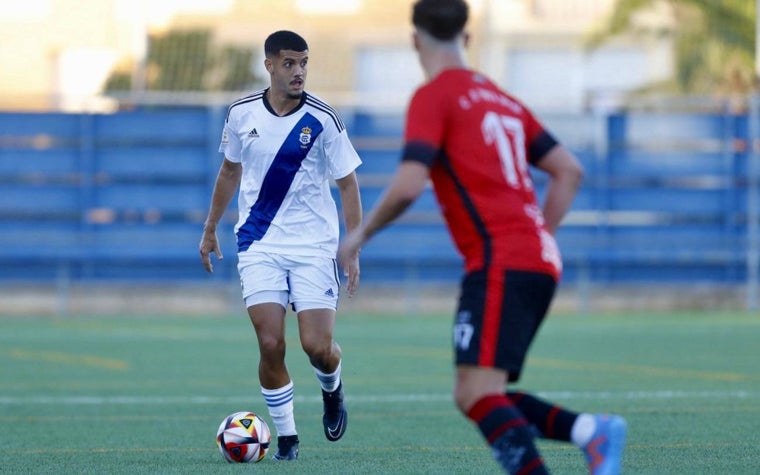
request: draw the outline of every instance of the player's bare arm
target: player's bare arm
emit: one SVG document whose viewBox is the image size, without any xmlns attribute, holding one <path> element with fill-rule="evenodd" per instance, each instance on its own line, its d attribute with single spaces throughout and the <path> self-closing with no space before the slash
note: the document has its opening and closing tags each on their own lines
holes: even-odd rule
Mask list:
<svg viewBox="0 0 760 475">
<path fill-rule="evenodd" d="M 347 232 L 349 233 L 357 229 L 361 226 L 362 216 L 362 207 L 357 177 L 355 172 L 351 172 L 350 174 L 335 181 L 339 191 L 344 220 Z M 354 253 L 345 260 L 340 261 L 344 269 L 344 274 L 348 277 L 347 290 L 349 297 L 353 296 L 358 287 L 360 275 L 359 254 L 358 248 Z"/>
<path fill-rule="evenodd" d="M 407 160 L 402 162 L 388 187 L 363 224 L 357 229 L 349 233 L 340 248 L 338 257 L 341 262 L 358 252 L 362 245 L 381 229 L 396 219 L 411 205 L 415 202 L 426 186 L 429 176 L 429 168 L 421 162 Z"/>
<path fill-rule="evenodd" d="M 562 220 L 569 209 L 583 178 L 583 168 L 577 159 L 571 152 L 561 145 L 556 145 L 537 163 L 537 167 L 549 174 L 550 178 L 544 202 L 543 212 L 547 230 L 554 235 Z"/>
<path fill-rule="evenodd" d="M 225 159 L 220 168 L 213 191 L 211 203 L 208 216 L 205 222 L 199 249 L 202 263 L 207 272 L 213 273 L 213 265 L 211 261 L 211 253 L 215 253 L 218 259 L 224 259 L 219 244 L 216 230 L 218 225 L 237 190 L 242 174 L 242 165 Z"/>
</svg>

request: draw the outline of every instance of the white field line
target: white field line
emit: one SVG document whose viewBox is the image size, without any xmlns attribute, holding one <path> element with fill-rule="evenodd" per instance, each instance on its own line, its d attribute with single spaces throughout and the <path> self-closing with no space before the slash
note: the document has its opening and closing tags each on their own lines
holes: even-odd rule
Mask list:
<svg viewBox="0 0 760 475">
<path fill-rule="evenodd" d="M 257 394 L 246 396 L 30 396 L 0 396 L 0 405 L 159 405 L 182 404 L 217 404 L 246 403 L 261 396 Z M 688 399 L 760 399 L 760 391 L 733 390 L 729 391 L 698 391 L 660 390 L 658 391 L 627 391 L 579 392 L 569 391 L 547 392 L 536 392 L 537 396 L 552 400 L 665 400 Z M 451 394 L 432 394 L 345 395 L 347 401 L 357 403 L 424 403 L 452 401 Z M 321 396 L 297 396 L 293 399 L 297 403 L 322 403 Z"/>
</svg>

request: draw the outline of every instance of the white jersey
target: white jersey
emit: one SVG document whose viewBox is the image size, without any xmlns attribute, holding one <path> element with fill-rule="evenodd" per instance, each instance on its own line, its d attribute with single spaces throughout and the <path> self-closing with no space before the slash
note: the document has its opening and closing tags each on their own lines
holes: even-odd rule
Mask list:
<svg viewBox="0 0 760 475">
<path fill-rule="evenodd" d="M 229 107 L 219 150 L 230 161 L 242 164 L 242 175 L 238 200 L 239 218 L 235 228 L 239 253 L 249 249 L 282 254 L 335 257 L 338 245 L 339 227 L 337 208 L 330 191 L 330 178 L 339 179 L 349 175 L 362 162 L 349 139 L 344 125 L 334 109 L 315 96 L 304 92 L 300 104 L 286 116 L 277 116 L 266 99 L 264 89 L 237 101 Z"/>
</svg>

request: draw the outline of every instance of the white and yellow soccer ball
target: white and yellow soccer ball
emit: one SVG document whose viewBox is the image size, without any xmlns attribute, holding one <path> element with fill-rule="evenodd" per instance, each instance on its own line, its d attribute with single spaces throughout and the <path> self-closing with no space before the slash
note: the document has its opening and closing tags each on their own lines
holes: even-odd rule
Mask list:
<svg viewBox="0 0 760 475">
<path fill-rule="evenodd" d="M 217 432 L 216 442 L 223 457 L 230 463 L 256 463 L 264 458 L 270 446 L 271 436 L 267 423 L 260 417 L 253 412 L 243 411 L 228 415 L 221 423 Z"/>
</svg>

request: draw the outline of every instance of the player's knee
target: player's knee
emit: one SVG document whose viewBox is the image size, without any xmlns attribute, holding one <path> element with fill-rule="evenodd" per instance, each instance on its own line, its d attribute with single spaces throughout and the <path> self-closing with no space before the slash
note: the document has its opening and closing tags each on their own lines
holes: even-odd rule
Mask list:
<svg viewBox="0 0 760 475">
<path fill-rule="evenodd" d="M 468 412 L 472 404 L 471 399 L 472 398 L 471 393 L 468 389 L 463 387 L 460 385 L 456 385 L 453 392 L 453 396 L 454 402 L 460 412 L 466 415 Z"/>
<path fill-rule="evenodd" d="M 302 343 L 303 351 L 312 359 L 322 360 L 328 358 L 331 353 L 331 345 L 327 342 L 312 340 L 307 341 L 305 339 Z"/>
<path fill-rule="evenodd" d="M 470 384 L 464 384 L 458 381 L 454 388 L 453 397 L 455 404 L 462 414 L 467 415 L 472 407 L 482 398 L 490 394 L 494 394 L 495 392 L 481 386 L 477 386 Z"/>
<path fill-rule="evenodd" d="M 310 340 L 306 339 L 302 339 L 302 346 L 303 350 L 308 356 L 313 366 L 318 367 L 323 367 L 329 363 L 334 357 L 333 345 L 331 340 L 322 340 L 316 339 Z"/>
<path fill-rule="evenodd" d="M 274 335 L 268 335 L 259 335 L 258 339 L 260 351 L 262 357 L 269 357 L 280 358 L 284 357 L 286 345 L 285 340 Z"/>
</svg>

